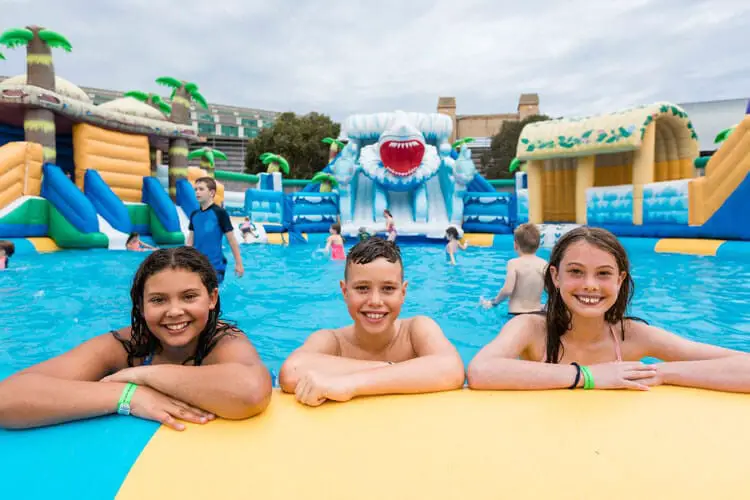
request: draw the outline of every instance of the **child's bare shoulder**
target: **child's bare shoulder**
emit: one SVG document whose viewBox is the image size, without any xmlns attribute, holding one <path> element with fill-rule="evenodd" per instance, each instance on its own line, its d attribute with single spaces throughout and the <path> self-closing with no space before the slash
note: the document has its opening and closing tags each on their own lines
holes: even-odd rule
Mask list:
<svg viewBox="0 0 750 500">
<path fill-rule="evenodd" d="M 432 318 L 425 315 L 416 315 L 412 317 L 401 319 L 404 324 L 405 329 L 410 333 L 433 334 L 443 334 L 442 330 L 438 323 Z"/>
</svg>

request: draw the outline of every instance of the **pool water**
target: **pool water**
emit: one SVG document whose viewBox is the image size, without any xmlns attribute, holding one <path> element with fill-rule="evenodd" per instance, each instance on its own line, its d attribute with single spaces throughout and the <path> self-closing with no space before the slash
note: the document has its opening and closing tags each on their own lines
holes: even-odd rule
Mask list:
<svg viewBox="0 0 750 500">
<path fill-rule="evenodd" d="M 0 377 L 67 351 L 89 338 L 129 324 L 129 288 L 133 274 L 147 253 L 92 250 L 14 256 L 11 269 L 0 273 Z M 313 253 L 314 246 L 243 245 L 241 249 L 247 274 L 239 280 L 230 271 L 220 290 L 224 317 L 235 321 L 250 337 L 267 366 L 277 374 L 283 360 L 314 330 L 342 326 L 350 322 L 337 282 L 343 277 L 343 264 Z M 631 313 L 685 337 L 750 352 L 750 264 L 712 258 L 635 252 L 631 256 L 636 292 Z M 515 255 L 510 251 L 474 248 L 459 254 L 456 268 L 447 263 L 442 245 L 401 247 L 409 286 L 402 315 L 427 314 L 436 320 L 467 363 L 483 345 L 493 339 L 507 319 L 507 303 L 488 311 L 478 306 L 480 297 L 493 297 L 502 285 L 506 261 Z M 540 251 L 540 256 L 548 257 L 549 251 Z"/>
</svg>

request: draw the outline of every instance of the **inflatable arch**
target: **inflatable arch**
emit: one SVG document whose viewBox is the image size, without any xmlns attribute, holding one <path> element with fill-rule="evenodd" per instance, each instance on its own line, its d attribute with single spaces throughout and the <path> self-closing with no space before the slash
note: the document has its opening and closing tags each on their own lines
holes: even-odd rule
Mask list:
<svg viewBox="0 0 750 500">
<path fill-rule="evenodd" d="M 694 176 L 693 160 L 699 153 L 697 135 L 685 111 L 675 105 L 667 103 L 656 103 L 610 114 L 581 118 L 544 121 L 527 125 L 522 131 L 517 148 L 517 159 L 527 162 L 529 197 L 529 220 L 534 223 L 551 222 L 573 222 L 585 225 L 587 216 L 586 190 L 593 187 L 632 185 L 632 224 L 642 224 L 642 202 L 644 185 L 656 182 L 690 179 Z"/>
</svg>

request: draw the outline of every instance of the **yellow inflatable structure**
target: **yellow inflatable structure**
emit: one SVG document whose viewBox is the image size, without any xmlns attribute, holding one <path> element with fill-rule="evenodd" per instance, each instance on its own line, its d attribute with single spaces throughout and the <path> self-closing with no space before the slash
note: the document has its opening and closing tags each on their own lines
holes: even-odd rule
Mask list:
<svg viewBox="0 0 750 500">
<path fill-rule="evenodd" d="M 148 136 L 136 135 L 107 130 L 88 124 L 76 124 L 73 128 L 74 157 L 76 176 L 76 184 L 82 191 L 86 169 L 97 170 L 104 181 L 120 199 L 126 202 L 140 202 L 142 198 L 143 177 L 151 176 Z"/>
<path fill-rule="evenodd" d="M 738 187 L 750 172 L 750 115 L 746 115 L 742 122 L 738 125 L 718 151 L 711 158 L 705 168 L 705 176 L 692 180 L 689 185 L 689 225 L 700 225 L 705 223 L 723 204 L 726 200 Z"/>
<path fill-rule="evenodd" d="M 215 421 L 203 426 L 190 425 L 183 433 L 160 427 L 131 469 L 116 498 L 137 500 L 143 497 L 192 499 L 221 498 L 360 500 L 405 499 L 616 499 L 651 498 L 678 499 L 747 498 L 750 485 L 746 459 L 750 441 L 747 416 L 750 412 L 750 396 L 670 387 L 657 387 L 648 392 L 622 391 L 509 391 L 487 392 L 464 390 L 434 394 L 366 398 L 309 408 L 296 403 L 293 396 L 275 392 L 266 413 L 246 421 Z"/>
<path fill-rule="evenodd" d="M 42 169 L 43 158 L 41 145 L 27 142 L 11 142 L 0 147 L 0 210 L 22 196 L 39 196 L 41 187 Z"/>
</svg>

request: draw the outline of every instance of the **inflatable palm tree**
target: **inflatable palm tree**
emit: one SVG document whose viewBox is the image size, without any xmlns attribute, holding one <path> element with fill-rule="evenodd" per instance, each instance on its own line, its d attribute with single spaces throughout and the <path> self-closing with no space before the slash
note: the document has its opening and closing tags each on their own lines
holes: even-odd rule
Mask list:
<svg viewBox="0 0 750 500">
<path fill-rule="evenodd" d="M 5 60 L 5 58 L 3 54 L 1 52 L 0 54 L 0 60 Z"/>
<path fill-rule="evenodd" d="M 199 158 L 200 160 L 200 166 L 205 169 L 210 177 L 215 177 L 215 161 L 217 158 L 221 160 L 227 161 L 228 157 L 220 150 L 209 147 L 204 147 L 193 151 L 188 154 L 188 160 Z"/>
<path fill-rule="evenodd" d="M 124 97 L 130 97 L 138 100 L 156 109 L 168 117 L 172 110 L 171 106 L 158 95 L 156 94 L 139 91 L 129 91 L 124 93 Z"/>
<path fill-rule="evenodd" d="M 263 153 L 259 158 L 263 164 L 267 166 L 267 173 L 283 172 L 285 175 L 289 175 L 289 165 L 286 159 L 282 156 L 271 153 Z"/>
<path fill-rule="evenodd" d="M 312 178 L 311 182 L 320 184 L 320 193 L 328 193 L 332 191 L 332 189 L 338 186 L 338 182 L 334 176 L 330 174 L 323 172 L 318 172 Z"/>
<path fill-rule="evenodd" d="M 329 145 L 329 163 L 337 155 L 339 151 L 345 147 L 345 143 L 342 141 L 331 137 L 327 137 L 322 140 L 322 142 Z"/>
<path fill-rule="evenodd" d="M 191 125 L 190 112 L 191 100 L 208 110 L 208 105 L 205 98 L 198 90 L 198 85 L 192 82 L 181 81 L 172 77 L 161 77 L 156 79 L 156 83 L 172 89 L 171 99 L 172 103 L 172 111 L 169 118 L 174 122 L 187 125 Z M 176 191 L 176 184 L 179 179 L 186 178 L 188 162 L 187 156 L 189 152 L 187 139 L 175 138 L 170 141 L 169 154 L 169 164 L 168 177 L 170 197 L 175 201 Z"/>
<path fill-rule="evenodd" d="M 57 33 L 38 26 L 29 26 L 25 28 L 16 28 L 7 30 L 0 35 L 0 44 L 10 48 L 26 46 L 27 50 L 26 60 L 27 64 L 27 84 L 55 92 L 55 75 L 51 49 L 58 48 L 70 52 L 72 47 L 69 41 L 63 36 Z M 25 141 L 34 142 L 42 145 L 44 162 L 56 162 L 56 150 L 54 113 L 50 110 L 30 107 L 26 109 L 24 121 Z"/>
</svg>

